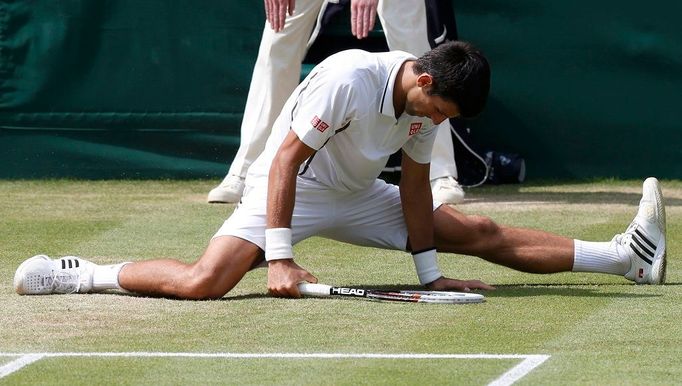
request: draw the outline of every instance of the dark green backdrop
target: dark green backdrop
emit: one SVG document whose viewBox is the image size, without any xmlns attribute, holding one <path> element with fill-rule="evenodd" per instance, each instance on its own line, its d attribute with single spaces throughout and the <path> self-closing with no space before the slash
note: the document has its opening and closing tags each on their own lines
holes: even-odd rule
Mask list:
<svg viewBox="0 0 682 386">
<path fill-rule="evenodd" d="M 0 178 L 65 177 L 101 178 L 186 177 L 222 177 L 239 144 L 239 125 L 263 24 L 262 2 L 243 0 L 120 0 L 0 1 Z M 526 158 L 529 178 L 644 177 L 682 178 L 680 124 L 682 117 L 682 3 L 674 1 L 640 2 L 623 0 L 555 2 L 536 0 L 497 1 L 455 0 L 460 39 L 473 41 L 487 53 L 493 67 L 493 90 L 488 108 L 480 118 L 471 122 L 474 142 L 485 148 L 519 153 Z"/>
</svg>

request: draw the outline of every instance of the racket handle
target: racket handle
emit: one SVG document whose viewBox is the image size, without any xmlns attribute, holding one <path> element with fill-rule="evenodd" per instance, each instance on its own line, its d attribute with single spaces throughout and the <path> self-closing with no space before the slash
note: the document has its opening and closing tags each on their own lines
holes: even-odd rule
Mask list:
<svg viewBox="0 0 682 386">
<path fill-rule="evenodd" d="M 331 288 L 333 288 L 329 285 L 322 284 L 304 283 L 298 283 L 298 289 L 302 295 L 317 296 L 330 296 Z"/>
</svg>

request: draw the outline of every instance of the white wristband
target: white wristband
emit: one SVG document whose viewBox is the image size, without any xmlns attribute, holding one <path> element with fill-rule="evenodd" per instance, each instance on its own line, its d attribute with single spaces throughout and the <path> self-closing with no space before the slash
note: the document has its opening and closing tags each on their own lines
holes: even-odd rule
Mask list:
<svg viewBox="0 0 682 386">
<path fill-rule="evenodd" d="M 265 259 L 268 261 L 286 259 L 293 259 L 293 251 L 291 239 L 292 239 L 292 232 L 290 228 L 271 228 L 265 230 Z"/>
<path fill-rule="evenodd" d="M 413 254 L 413 258 L 420 284 L 424 285 L 433 282 L 442 276 L 437 263 L 437 257 L 436 248 L 431 249 Z"/>
</svg>

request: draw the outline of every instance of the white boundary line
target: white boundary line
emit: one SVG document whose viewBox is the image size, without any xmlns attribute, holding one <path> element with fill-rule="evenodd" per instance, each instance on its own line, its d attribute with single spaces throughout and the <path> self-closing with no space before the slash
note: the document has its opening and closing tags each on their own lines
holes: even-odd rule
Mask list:
<svg viewBox="0 0 682 386">
<path fill-rule="evenodd" d="M 523 361 L 489 384 L 496 386 L 508 386 L 522 378 L 550 358 L 550 355 L 493 354 L 422 354 L 412 353 L 392 354 L 370 353 L 242 353 L 202 353 L 180 352 L 87 352 L 39 353 L 0 353 L 0 357 L 9 356 L 18 356 L 19 358 L 0 367 L 0 379 L 22 368 L 43 358 L 66 357 L 163 357 L 186 358 L 215 358 L 238 359 L 260 359 L 264 358 L 279 359 L 523 359 Z"/>
<path fill-rule="evenodd" d="M 546 361 L 551 356 L 547 355 L 527 355 L 525 360 L 505 373 L 497 379 L 490 383 L 488 386 L 506 386 L 511 385 L 526 375 Z"/>
<path fill-rule="evenodd" d="M 16 356 L 20 355 L 19 358 L 4 365 L 0 367 L 0 379 L 26 366 L 43 358 L 45 356 L 41 354 L 10 354 L 7 356 Z"/>
</svg>

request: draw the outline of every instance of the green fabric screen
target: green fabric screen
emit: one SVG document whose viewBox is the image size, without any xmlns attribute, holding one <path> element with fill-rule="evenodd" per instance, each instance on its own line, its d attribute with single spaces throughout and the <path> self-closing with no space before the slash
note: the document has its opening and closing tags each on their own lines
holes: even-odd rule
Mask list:
<svg viewBox="0 0 682 386">
<path fill-rule="evenodd" d="M 529 178 L 575 178 L 608 177 L 639 178 L 650 175 L 666 178 L 682 178 L 682 2 L 667 0 L 645 2 L 628 0 L 620 1 L 531 1 L 484 1 L 468 0 L 455 2 L 460 39 L 475 41 L 489 56 L 492 66 L 492 97 L 485 112 L 472 126 L 476 142 L 490 148 L 519 153 L 526 157 Z"/>
<path fill-rule="evenodd" d="M 70 0 L 0 1 L 0 178 L 70 177 L 109 178 L 222 177 L 238 146 L 240 120 L 263 25 L 262 2 L 239 0 Z M 482 148 L 519 153 L 527 160 L 528 178 L 642 177 L 682 178 L 679 125 L 682 120 L 682 39 L 682 3 L 667 0 L 648 3 L 630 1 L 572 2 L 455 0 L 460 38 L 474 42 L 488 54 L 493 70 L 493 87 L 488 108 L 479 119 L 470 122 L 474 142 Z"/>
<path fill-rule="evenodd" d="M 239 143 L 239 125 L 263 25 L 262 4 L 244 1 L 116 0 L 44 0 L 40 1 L 0 1 L 0 163 L 0 177 L 9 178 L 70 176 L 88 178 L 208 177 L 223 174 Z"/>
</svg>

